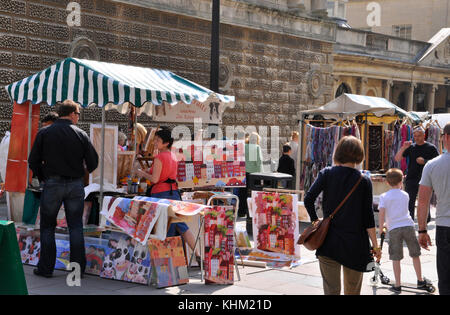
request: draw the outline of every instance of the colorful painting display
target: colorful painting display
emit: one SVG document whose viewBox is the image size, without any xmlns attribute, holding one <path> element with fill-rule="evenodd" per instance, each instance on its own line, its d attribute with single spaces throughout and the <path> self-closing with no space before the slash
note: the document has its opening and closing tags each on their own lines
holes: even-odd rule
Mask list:
<svg viewBox="0 0 450 315">
<path fill-rule="evenodd" d="M 298 200 L 297 195 L 289 194 L 252 191 L 252 200 L 254 212 L 253 215 L 253 236 L 255 248 L 264 251 L 279 253 L 296 257 L 300 257 L 300 250 L 299 245 L 296 245 L 299 235 L 297 206 Z"/>
<path fill-rule="evenodd" d="M 122 233 L 112 232 L 108 237 L 108 241 L 102 266 L 100 273 L 100 277 L 110 279 L 120 280 L 130 282 L 144 284 L 148 284 L 151 271 L 150 257 L 148 247 L 137 242 L 127 235 Z"/>
<path fill-rule="evenodd" d="M 152 267 L 157 288 L 161 288 L 189 283 L 189 277 L 187 269 L 187 263 L 183 248 L 181 237 L 177 236 L 178 237 L 169 237 L 162 241 L 153 239 L 149 240 L 148 244 L 150 252 Z"/>
<path fill-rule="evenodd" d="M 228 284 L 233 284 L 234 280 L 234 235 L 233 231 L 234 227 L 234 211 L 228 207 L 216 206 L 206 209 L 204 222 L 205 259 L 204 263 L 205 269 L 205 283 Z"/>
<path fill-rule="evenodd" d="M 21 257 L 22 263 L 24 264 L 36 266 L 39 260 L 40 254 L 40 239 L 39 232 L 26 232 L 18 231 L 18 241 Z"/>
<path fill-rule="evenodd" d="M 178 159 L 178 182 L 179 188 L 207 187 L 214 186 L 226 186 L 228 187 L 245 186 L 244 180 L 245 176 L 245 145 L 243 140 L 217 140 L 215 141 L 206 141 L 199 145 L 194 142 L 189 143 L 189 145 L 184 145 L 183 142 L 175 142 L 172 148 Z"/>
<path fill-rule="evenodd" d="M 67 267 L 70 263 L 70 243 L 67 237 L 67 240 L 64 234 L 60 236 L 56 236 L 56 247 L 57 251 L 56 256 L 55 269 L 60 270 L 67 270 Z"/>
<path fill-rule="evenodd" d="M 99 276 L 103 266 L 104 261 L 108 251 L 108 240 L 104 239 L 92 238 L 85 237 L 86 266 L 85 273 L 88 274 Z"/>
<path fill-rule="evenodd" d="M 299 259 L 293 257 L 293 256 L 284 254 L 265 251 L 257 250 L 259 249 L 255 249 L 246 255 L 241 257 L 245 261 L 258 261 L 265 262 L 266 267 L 275 268 L 279 268 L 288 267 L 290 268 L 301 264 Z"/>
<path fill-rule="evenodd" d="M 158 218 L 163 211 L 167 211 L 168 205 L 159 203 L 142 200 L 136 200 L 125 198 L 105 197 L 101 214 L 109 221 L 141 244 L 146 244 L 152 230 Z"/>
<path fill-rule="evenodd" d="M 40 240 L 39 231 L 18 231 L 18 242 L 21 255 L 21 259 L 23 264 L 37 266 L 40 256 L 41 245 Z M 57 252 L 55 264 L 55 269 L 66 270 L 67 265 L 70 263 L 70 244 L 68 240 L 66 240 L 64 235 L 56 234 L 55 236 L 56 248 Z"/>
</svg>

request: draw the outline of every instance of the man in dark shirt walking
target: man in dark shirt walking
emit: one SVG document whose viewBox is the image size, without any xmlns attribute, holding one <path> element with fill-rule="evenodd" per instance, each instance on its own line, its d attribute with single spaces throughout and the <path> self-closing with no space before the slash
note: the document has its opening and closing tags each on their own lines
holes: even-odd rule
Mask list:
<svg viewBox="0 0 450 315">
<path fill-rule="evenodd" d="M 70 261 L 79 263 L 82 275 L 86 265 L 82 218 L 84 205 L 84 181 L 85 167 L 90 174 L 98 165 L 98 155 L 85 132 L 74 125 L 79 121 L 80 111 L 79 105 L 72 101 L 67 100 L 59 105 L 58 113 L 60 118 L 51 125 L 40 130 L 37 135 L 28 160 L 31 169 L 41 182 L 44 182 L 40 203 L 40 229 L 41 249 L 39 263 L 34 272 L 38 276 L 51 277 L 54 269 L 56 257 L 55 228 L 57 215 L 63 202 L 69 230 L 70 240 Z"/>
<path fill-rule="evenodd" d="M 407 174 L 405 182 L 405 190 L 409 196 L 409 211 L 412 219 L 414 220 L 415 208 L 415 204 L 419 188 L 419 184 L 424 166 L 428 161 L 438 156 L 439 153 L 436 147 L 432 144 L 425 141 L 425 130 L 421 127 L 417 127 L 413 129 L 414 144 L 410 141 L 405 141 L 401 148 L 395 156 L 395 160 L 399 162 L 404 158 L 408 157 L 409 161 L 407 170 Z"/>
</svg>

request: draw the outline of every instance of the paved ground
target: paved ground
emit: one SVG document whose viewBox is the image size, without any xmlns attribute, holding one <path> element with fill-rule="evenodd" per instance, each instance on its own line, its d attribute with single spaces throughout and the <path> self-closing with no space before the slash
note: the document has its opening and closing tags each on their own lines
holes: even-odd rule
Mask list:
<svg viewBox="0 0 450 315">
<path fill-rule="evenodd" d="M 286 269 L 273 270 L 244 266 L 239 266 L 241 280 L 237 282 L 237 275 L 234 285 L 206 285 L 201 282 L 200 272 L 198 268 L 189 270 L 190 280 L 189 284 L 162 289 L 157 289 L 152 286 L 134 284 L 87 275 L 81 281 L 81 287 L 70 287 L 66 284 L 67 272 L 61 271 L 55 271 L 54 277 L 50 279 L 38 277 L 33 274 L 34 267 L 23 265 L 29 293 L 33 295 L 49 295 L 53 294 L 72 295 L 137 295 L 233 295 L 250 296 L 273 295 L 323 295 L 322 282 L 318 263 L 313 252 L 308 251 L 302 247 L 301 251 L 302 259 L 306 263 L 290 270 Z M 437 276 L 435 264 L 436 249 L 433 245 L 430 251 L 422 250 L 421 258 L 423 275 L 432 280 L 437 288 Z M 379 283 L 377 286 L 372 286 L 369 280 L 373 273 L 365 273 L 361 295 L 390 295 L 395 294 L 390 290 L 390 286 Z M 415 284 L 416 278 L 411 258 L 409 257 L 405 247 L 405 257 L 402 263 L 402 282 Z M 381 267 L 386 276 L 393 282 L 394 278 L 392 268 L 392 264 L 388 259 L 388 253 L 387 246 L 384 246 Z M 429 294 L 423 291 L 403 289 L 402 295 Z M 430 234 L 434 245 L 435 226 L 433 219 L 429 225 Z M 5 209 L 0 204 L 0 219 L 7 217 Z M 244 224 L 243 220 L 237 224 Z M 302 223 L 301 230 L 305 227 Z M 431 212 L 434 218 L 434 211 Z"/>
</svg>

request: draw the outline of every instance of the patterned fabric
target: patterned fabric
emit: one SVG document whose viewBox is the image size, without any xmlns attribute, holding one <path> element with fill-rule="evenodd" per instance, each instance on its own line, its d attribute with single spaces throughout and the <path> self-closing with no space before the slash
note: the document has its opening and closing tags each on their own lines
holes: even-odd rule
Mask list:
<svg viewBox="0 0 450 315">
<path fill-rule="evenodd" d="M 351 135 L 360 139 L 360 132 L 357 124 L 356 123 L 351 126 L 342 127 L 336 125 L 325 128 L 319 127 L 315 127 L 309 124 L 305 125 L 306 150 L 305 148 L 305 161 L 303 161 L 303 167 L 301 171 L 300 183 L 300 187 L 305 190 L 308 190 L 320 171 L 324 168 L 333 164 L 333 156 L 337 144 L 342 137 Z"/>
</svg>

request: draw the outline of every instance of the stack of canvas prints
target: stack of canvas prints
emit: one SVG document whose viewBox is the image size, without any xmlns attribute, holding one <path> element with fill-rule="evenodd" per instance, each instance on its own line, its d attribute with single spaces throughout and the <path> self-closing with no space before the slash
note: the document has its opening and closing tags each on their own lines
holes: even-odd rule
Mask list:
<svg viewBox="0 0 450 315">
<path fill-rule="evenodd" d="M 168 205 L 154 202 L 124 198 L 105 197 L 101 214 L 109 221 L 141 244 L 146 244 L 147 241 L 158 218 L 163 211 L 167 211 Z"/>
<path fill-rule="evenodd" d="M 182 240 L 180 236 L 170 237 L 163 241 L 152 239 L 148 242 L 151 258 L 152 267 L 157 288 L 161 288 L 189 283 L 189 276 L 187 270 L 187 263 L 183 248 Z"/>
<path fill-rule="evenodd" d="M 108 242 L 105 250 L 102 267 L 100 273 L 100 277 L 105 278 L 143 284 L 148 284 L 151 270 L 150 257 L 148 247 L 137 242 L 127 235 L 122 233 L 112 232 L 108 237 Z"/>
</svg>

